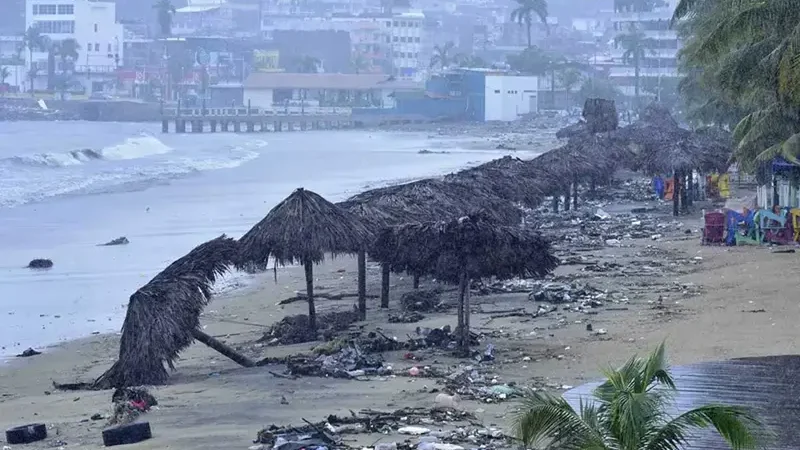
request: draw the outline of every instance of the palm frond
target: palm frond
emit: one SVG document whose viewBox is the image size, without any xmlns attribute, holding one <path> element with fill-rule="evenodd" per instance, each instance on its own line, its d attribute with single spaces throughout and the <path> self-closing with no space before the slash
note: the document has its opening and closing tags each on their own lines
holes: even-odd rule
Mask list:
<svg viewBox="0 0 800 450">
<path fill-rule="evenodd" d="M 550 447 L 566 450 L 605 450 L 602 437 L 597 431 L 587 424 L 582 418 L 564 399 L 541 392 L 528 391 L 525 396 L 518 412 L 514 415 L 512 425 L 514 434 L 528 449 L 546 441 Z"/>
<path fill-rule="evenodd" d="M 686 412 L 669 421 L 652 434 L 643 450 L 680 450 L 689 443 L 690 430 L 712 428 L 717 431 L 734 450 L 747 450 L 761 448 L 764 442 L 765 436 L 757 430 L 764 428 L 748 410 L 740 407 L 717 405 L 706 405 Z"/>
</svg>

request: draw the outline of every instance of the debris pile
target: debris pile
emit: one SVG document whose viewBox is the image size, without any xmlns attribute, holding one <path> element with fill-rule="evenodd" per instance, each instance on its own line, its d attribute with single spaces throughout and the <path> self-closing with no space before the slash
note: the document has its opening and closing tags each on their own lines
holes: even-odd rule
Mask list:
<svg viewBox="0 0 800 450">
<path fill-rule="evenodd" d="M 396 313 L 390 313 L 388 316 L 388 323 L 415 323 L 420 321 L 424 319 L 424 317 L 421 313 L 414 311 L 404 311 Z"/>
<path fill-rule="evenodd" d="M 291 375 L 300 376 L 326 376 L 340 378 L 351 379 L 371 375 L 386 375 L 391 374 L 391 367 L 383 367 L 383 358 L 378 354 L 365 354 L 358 345 L 354 344 L 330 355 L 321 355 L 317 357 L 300 357 L 287 361 L 287 366 Z"/>
<path fill-rule="evenodd" d="M 286 345 L 310 342 L 317 340 L 319 333 L 325 341 L 332 339 L 336 333 L 346 330 L 354 323 L 360 319 L 358 311 L 336 311 L 318 315 L 317 319 L 318 329 L 316 335 L 309 327 L 308 315 L 287 316 L 273 326 L 258 342 L 266 342 L 270 345 L 282 344 Z"/>
<path fill-rule="evenodd" d="M 456 409 L 439 407 L 430 409 L 419 407 L 401 409 L 391 412 L 365 409 L 344 417 L 330 415 L 324 422 L 312 423 L 299 427 L 278 427 L 273 425 L 258 432 L 255 443 L 264 445 L 264 449 L 282 450 L 313 449 L 344 449 L 351 448 L 342 442 L 340 435 L 368 433 L 397 434 L 412 436 L 406 441 L 376 444 L 375 450 L 464 450 L 462 444 L 471 448 L 479 447 L 483 449 L 504 448 L 511 444 L 511 440 L 498 429 L 483 427 L 474 414 Z"/>
<path fill-rule="evenodd" d="M 522 396 L 523 392 L 516 387 L 515 383 L 511 382 L 506 384 L 500 383 L 497 376 L 481 373 L 482 368 L 474 366 L 466 366 L 460 368 L 446 377 L 444 382 L 447 389 L 453 392 L 463 398 L 479 400 L 486 403 L 501 402 L 510 398 Z"/>
<path fill-rule="evenodd" d="M 108 425 L 122 425 L 134 422 L 140 415 L 146 413 L 154 406 L 159 405 L 154 396 L 144 387 L 135 388 L 129 387 L 116 389 L 112 396 L 113 409 L 113 413 L 108 421 Z"/>
<path fill-rule="evenodd" d="M 535 281 L 533 290 L 529 295 L 529 299 L 539 302 L 545 302 L 557 304 L 579 303 L 579 308 L 589 308 L 587 309 L 602 307 L 607 296 L 606 292 L 588 285 L 583 285 L 572 283 L 568 283 Z"/>
<path fill-rule="evenodd" d="M 403 294 L 400 301 L 402 309 L 405 311 L 428 312 L 434 311 L 442 307 L 440 298 L 441 292 L 439 289 L 418 289 Z"/>
</svg>

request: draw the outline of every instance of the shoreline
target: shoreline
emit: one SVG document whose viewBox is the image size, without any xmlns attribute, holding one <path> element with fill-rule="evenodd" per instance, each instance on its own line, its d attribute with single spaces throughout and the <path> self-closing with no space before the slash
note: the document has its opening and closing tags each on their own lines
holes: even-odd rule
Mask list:
<svg viewBox="0 0 800 450">
<path fill-rule="evenodd" d="M 760 248 L 700 247 L 698 214 L 671 220 L 668 205 L 658 204 L 658 211 L 637 216 L 645 224 L 637 236 L 627 236 L 631 220 L 624 212 L 644 202 L 608 202 L 602 207 L 617 218 L 606 224 L 603 236 L 583 243 L 561 243 L 558 250 L 568 262 L 557 269 L 551 282 L 593 287 L 605 293 L 597 310 L 557 303 L 554 312 L 535 318 L 528 316 L 501 317 L 504 310 L 534 311 L 543 304 L 529 299 L 527 292 L 475 294 L 473 317 L 476 331 L 484 335 L 480 350 L 490 343 L 495 346 L 495 362 L 478 363 L 455 359 L 431 349 L 413 352 L 422 362 L 405 360 L 403 351 L 383 353 L 384 359 L 400 373 L 414 365 L 435 367 L 448 374 L 469 363 L 501 381 L 560 393 L 570 387 L 596 378 L 604 365 L 621 363 L 635 353 L 642 354 L 666 338 L 669 360 L 676 365 L 713 359 L 793 352 L 797 341 L 793 316 L 798 307 L 791 295 L 791 281 L 780 271 L 800 267 L 795 255 L 777 255 Z M 365 408 L 389 410 L 410 406 L 430 408 L 441 380 L 403 377 L 372 377 L 363 381 L 313 377 L 280 378 L 270 374 L 286 370 L 281 363 L 244 370 L 202 345 L 193 345 L 180 358 L 168 384 L 152 390 L 161 406 L 143 417 L 153 425 L 154 437 L 136 448 L 212 449 L 249 447 L 257 431 L 269 424 L 300 425 L 303 418 L 316 422 L 330 414 L 344 415 Z M 92 414 L 108 414 L 110 391 L 60 392 L 51 390 L 51 382 L 90 381 L 114 363 L 118 338 L 106 335 L 67 343 L 52 352 L 26 359 L 12 369 L 0 367 L 0 424 L 5 427 L 38 420 L 49 424 L 68 447 L 101 448 L 99 436 L 105 422 L 89 420 Z M 274 305 L 303 287 L 303 273 L 296 267 L 279 271 L 277 283 L 269 280 L 250 293 L 213 300 L 201 318 L 204 330 L 251 356 L 280 357 L 307 351 L 320 342 L 274 347 L 256 343 L 267 325 L 287 315 L 303 313 L 306 305 L 300 301 L 283 306 Z M 436 327 L 454 323 L 453 313 L 425 313 L 423 321 L 413 324 L 388 324 L 387 313 L 398 311 L 400 294 L 411 289 L 410 278 L 392 275 L 390 311 L 379 309 L 375 299 L 368 302 L 368 321 L 355 324 L 366 332 L 378 328 L 389 336 L 403 337 L 417 326 Z M 356 287 L 355 258 L 326 259 L 314 272 L 321 292 L 352 292 Z M 507 429 L 506 412 L 514 403 L 465 398 L 463 408 L 478 415 L 484 425 Z M 349 445 L 371 445 L 378 442 L 398 442 L 408 437 L 393 435 L 346 435 Z M 563 216 L 561 233 L 576 237 L 574 220 L 593 215 L 594 204 Z M 355 300 L 320 300 L 317 304 L 319 312 L 350 309 Z M 380 292 L 379 269 L 368 263 L 367 291 L 371 295 Z M 611 234 L 620 234 L 620 244 L 592 244 Z M 652 228 L 664 235 L 654 240 L 649 236 Z M 585 331 L 587 321 L 593 325 L 595 332 Z M 423 279 L 422 288 L 432 286 L 431 280 Z"/>
</svg>

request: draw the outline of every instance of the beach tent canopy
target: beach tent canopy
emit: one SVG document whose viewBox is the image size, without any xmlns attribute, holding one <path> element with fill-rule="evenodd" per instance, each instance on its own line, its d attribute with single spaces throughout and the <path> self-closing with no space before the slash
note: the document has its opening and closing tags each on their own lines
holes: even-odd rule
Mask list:
<svg viewBox="0 0 800 450">
<path fill-rule="evenodd" d="M 188 347 L 195 339 L 194 331 L 199 329 L 199 316 L 210 300 L 214 281 L 232 266 L 238 253 L 238 247 L 235 240 L 223 235 L 198 246 L 186 255 L 171 264 L 131 296 L 122 329 L 118 361 L 94 382 L 94 387 L 100 389 L 120 387 L 164 384 L 168 378 L 167 366 L 174 370 L 174 363 L 180 352 Z"/>
</svg>

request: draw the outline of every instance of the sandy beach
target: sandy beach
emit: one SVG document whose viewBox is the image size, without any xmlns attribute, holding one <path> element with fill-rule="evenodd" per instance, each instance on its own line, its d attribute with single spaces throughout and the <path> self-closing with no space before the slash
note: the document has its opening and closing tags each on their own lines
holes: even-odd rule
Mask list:
<svg viewBox="0 0 800 450">
<path fill-rule="evenodd" d="M 796 254 L 775 254 L 765 247 L 701 247 L 699 212 L 675 220 L 668 215 L 669 205 L 661 204 L 656 212 L 643 216 L 659 226 L 660 237 L 626 237 L 597 249 L 576 251 L 562 244 L 556 247 L 587 263 L 561 265 L 553 275 L 555 281 L 588 285 L 605 293 L 605 306 L 590 310 L 555 304 L 550 312 L 534 319 L 533 314 L 543 304 L 529 299 L 527 293 L 473 295 L 473 329 L 483 335 L 482 346 L 491 343 L 495 348 L 495 361 L 479 364 L 502 384 L 510 382 L 557 392 L 598 377 L 598 367 L 620 363 L 636 352 L 642 353 L 666 339 L 671 362 L 679 364 L 744 356 L 792 353 L 796 346 L 795 318 L 798 308 L 787 273 L 796 271 L 800 265 Z M 403 376 L 373 377 L 364 381 L 314 377 L 283 377 L 285 364 L 243 369 L 202 344 L 195 344 L 180 359 L 169 385 L 152 389 L 160 405 L 145 416 L 153 428 L 154 439 L 135 445 L 142 449 L 196 449 L 249 448 L 258 431 L 268 425 L 302 425 L 302 420 L 319 421 L 331 414 L 345 415 L 365 408 L 391 410 L 411 406 L 432 407 L 441 380 Z M 49 439 L 24 448 L 100 448 L 105 419 L 91 420 L 91 415 L 109 416 L 111 391 L 65 392 L 55 391 L 51 382 L 91 381 L 114 362 L 118 345 L 117 335 L 99 335 L 46 349 L 42 355 L 14 360 L 0 372 L 0 425 L 4 428 L 37 421 L 49 425 Z M 305 313 L 305 302 L 276 305 L 304 287 L 302 268 L 279 268 L 276 283 L 270 279 L 243 293 L 215 298 L 201 319 L 205 331 L 256 359 L 308 352 L 316 343 L 282 346 L 267 346 L 255 343 L 270 325 L 286 315 Z M 453 313 L 426 313 L 423 321 L 411 324 L 389 324 L 387 314 L 398 311 L 400 296 L 411 289 L 411 279 L 393 275 L 390 310 L 379 310 L 377 300 L 369 301 L 368 322 L 356 323 L 355 330 L 375 330 L 402 339 L 416 328 L 455 325 Z M 319 292 L 336 293 L 353 292 L 356 285 L 356 263 L 351 257 L 326 261 L 314 271 Z M 402 351 L 382 355 L 398 374 L 412 366 L 430 366 L 448 374 L 472 362 L 450 358 L 440 350 L 425 349 L 414 354 L 423 361 L 406 361 Z M 484 426 L 507 429 L 507 413 L 513 402 L 464 400 L 461 407 L 476 414 Z M 371 446 L 378 442 L 398 442 L 407 435 L 345 435 L 347 444 Z M 317 301 L 319 312 L 352 309 L 354 299 Z M 380 293 L 380 269 L 369 263 L 367 290 L 372 296 Z M 634 204 L 606 206 L 611 215 L 626 213 Z M 456 294 L 447 291 L 442 300 L 453 304 Z M 522 311 L 526 314 L 499 314 L 505 311 Z M 432 285 L 430 280 L 423 280 L 422 288 Z"/>
</svg>

